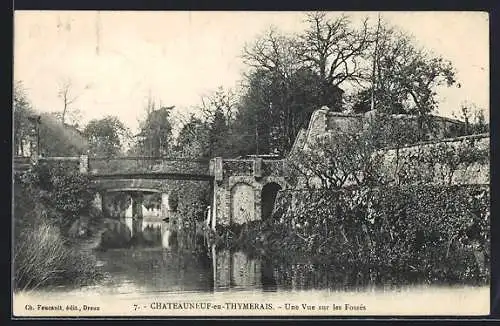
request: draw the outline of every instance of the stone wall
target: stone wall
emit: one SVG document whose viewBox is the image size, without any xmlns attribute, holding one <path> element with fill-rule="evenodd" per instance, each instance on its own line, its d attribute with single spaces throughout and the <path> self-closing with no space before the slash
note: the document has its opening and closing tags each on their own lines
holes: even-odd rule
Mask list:
<svg viewBox="0 0 500 326">
<path fill-rule="evenodd" d="M 476 144 L 474 148 L 487 151 L 489 147 L 489 135 L 480 135 L 451 138 L 444 138 L 463 123 L 446 117 L 431 116 L 431 122 L 436 127 L 437 133 L 428 136 L 433 140 L 405 147 L 399 150 L 389 148 L 380 150 L 384 162 L 382 167 L 388 180 L 396 182 L 400 181 L 399 173 L 407 167 L 398 158 L 415 156 L 441 144 L 448 144 L 452 146 L 456 146 L 475 139 Z M 327 135 L 332 132 L 349 132 L 361 130 L 366 127 L 376 113 L 371 111 L 364 114 L 350 114 L 330 112 L 328 108 L 324 107 L 313 113 L 308 128 L 300 131 L 288 158 L 293 159 L 294 154 L 308 150 L 318 137 Z M 462 165 L 453 173 L 451 184 L 489 184 L 489 162 L 478 163 Z M 449 182 L 443 178 L 445 167 L 436 164 L 428 173 L 433 176 L 429 182 L 440 183 Z M 407 115 L 392 115 L 393 118 L 417 123 L 416 117 Z M 429 166 L 421 166 L 417 168 L 423 170 L 429 169 Z M 319 180 L 312 180 L 312 184 L 318 184 Z M 305 183 L 298 181 L 298 188 Z"/>
<path fill-rule="evenodd" d="M 300 130 L 290 152 L 292 154 L 307 148 L 309 144 L 313 143 L 316 137 L 321 136 L 333 131 L 340 132 L 350 132 L 366 128 L 368 124 L 376 115 L 376 111 L 370 111 L 364 114 L 358 114 L 331 112 L 327 107 L 323 107 L 315 111 L 312 115 L 307 129 Z M 447 137 L 452 134 L 454 129 L 463 124 L 461 121 L 439 116 L 430 115 L 430 123 L 432 123 L 437 133 L 428 135 L 429 138 L 441 139 Z M 390 116 L 396 120 L 402 120 L 417 124 L 417 117 L 409 115 L 399 114 Z"/>
<path fill-rule="evenodd" d="M 440 141 L 422 143 L 414 146 L 410 146 L 398 149 L 386 149 L 379 152 L 383 158 L 383 166 L 384 176 L 390 181 L 397 183 L 401 182 L 401 172 L 405 169 L 410 169 L 409 165 L 414 165 L 410 168 L 420 170 L 415 172 L 422 176 L 420 182 L 439 183 L 448 183 L 447 175 L 449 171 L 449 166 L 441 164 L 435 164 L 431 166 L 429 164 L 421 163 L 416 164 L 417 159 L 414 157 L 431 154 L 432 150 L 437 148 L 437 146 L 450 146 L 454 148 L 458 148 L 458 146 L 470 146 L 483 153 L 489 153 L 490 141 L 489 133 L 482 135 L 477 135 L 447 139 Z M 470 164 L 464 163 L 458 165 L 451 178 L 451 184 L 490 184 L 490 164 L 489 159 L 482 162 L 474 162 Z M 458 158 L 449 158 L 455 160 Z"/>
</svg>

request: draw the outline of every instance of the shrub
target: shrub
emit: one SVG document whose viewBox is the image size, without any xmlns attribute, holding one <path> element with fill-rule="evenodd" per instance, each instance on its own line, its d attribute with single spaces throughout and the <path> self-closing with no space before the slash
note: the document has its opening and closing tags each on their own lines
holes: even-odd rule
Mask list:
<svg viewBox="0 0 500 326">
<path fill-rule="evenodd" d="M 89 176 L 82 174 L 75 168 L 64 164 L 54 163 L 56 164 L 39 164 L 23 176 L 22 181 L 23 186 L 29 191 L 33 201 L 41 204 L 45 207 L 44 214 L 53 223 L 60 227 L 64 234 L 73 223 L 77 219 L 82 215 L 89 215 L 92 207 L 92 201 L 94 197 L 94 193 Z"/>
<path fill-rule="evenodd" d="M 388 186 L 376 189 L 357 188 L 334 191 L 296 192 L 294 197 L 298 199 L 293 210 L 278 207 L 272 219 L 240 226 L 231 226 L 218 229 L 215 238 L 216 244 L 223 247 L 243 249 L 247 251 L 272 257 L 280 261 L 319 262 L 334 265 L 348 273 L 357 273 L 367 279 L 385 283 L 425 282 L 429 283 L 454 282 L 475 282 L 488 280 L 489 274 L 489 188 L 482 186 L 461 186 L 422 185 L 418 186 Z M 278 205 L 290 207 L 291 201 L 282 200 Z M 483 263 L 478 257 L 484 257 Z"/>
<path fill-rule="evenodd" d="M 59 230 L 54 226 L 42 220 L 38 222 L 30 225 L 22 230 L 23 231 L 19 238 L 15 240 L 14 257 L 14 287 L 19 290 L 32 289 L 53 284 L 74 284 L 79 285 L 96 279 L 100 275 L 96 269 L 95 257 L 89 254 L 81 253 L 72 248 L 65 245 L 65 241 L 61 236 Z"/>
<path fill-rule="evenodd" d="M 372 224 L 374 243 L 374 250 L 377 254 L 375 264 L 380 265 L 390 261 L 400 272 L 413 273 L 429 281 L 448 280 L 457 281 L 486 278 L 488 262 L 484 266 L 476 261 L 475 255 L 481 253 L 488 260 L 490 244 L 489 233 L 489 188 L 482 186 L 426 186 L 386 187 L 374 193 L 373 203 Z"/>
</svg>

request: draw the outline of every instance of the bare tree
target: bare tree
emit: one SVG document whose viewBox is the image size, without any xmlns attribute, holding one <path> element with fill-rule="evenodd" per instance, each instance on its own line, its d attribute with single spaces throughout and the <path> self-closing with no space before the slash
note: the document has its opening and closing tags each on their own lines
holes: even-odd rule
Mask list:
<svg viewBox="0 0 500 326">
<path fill-rule="evenodd" d="M 201 97 L 201 111 L 204 121 L 212 122 L 215 117 L 216 112 L 218 111 L 222 112 L 225 119 L 227 123 L 231 123 L 237 110 L 238 102 L 238 98 L 234 91 L 230 89 L 226 90 L 222 87 L 219 87 L 218 89 L 209 95 Z"/>
<path fill-rule="evenodd" d="M 361 28 L 357 29 L 353 28 L 350 18 L 346 15 L 342 15 L 335 19 L 328 18 L 326 13 L 322 12 L 308 13 L 305 21 L 310 25 L 299 37 L 299 42 L 300 48 L 299 52 L 305 63 L 318 72 L 326 86 L 338 86 L 347 81 L 359 82 L 368 78 L 369 72 L 361 66 L 361 62 L 367 51 L 374 40 L 373 35 L 368 26 L 368 18 L 363 19 Z"/>
<path fill-rule="evenodd" d="M 301 151 L 295 154 L 287 161 L 289 170 L 293 178 L 308 189 L 312 188 L 330 190 L 338 190 L 350 185 L 360 186 L 369 185 L 380 182 L 380 177 L 378 174 L 378 167 L 380 163 L 379 157 L 375 153 L 375 147 L 369 130 L 358 132 L 363 129 L 362 121 L 352 126 L 351 131 L 336 131 L 320 136 L 307 145 L 308 146 Z"/>
<path fill-rule="evenodd" d="M 61 115 L 61 123 L 65 125 L 65 120 L 67 116 L 69 110 L 71 110 L 71 105 L 78 99 L 79 95 L 75 95 L 71 93 L 73 93 L 73 85 L 71 80 L 69 79 L 65 79 L 60 82 L 58 93 L 58 97 L 62 99 L 63 103 L 63 109 Z"/>
<path fill-rule="evenodd" d="M 298 50 L 297 38 L 280 33 L 275 27 L 270 27 L 268 31 L 256 39 L 253 43 L 245 44 L 242 57 L 244 62 L 250 66 L 257 69 L 265 69 L 274 73 L 280 77 L 284 81 L 288 80 L 293 73 L 299 69 L 301 65 L 301 61 Z"/>
</svg>

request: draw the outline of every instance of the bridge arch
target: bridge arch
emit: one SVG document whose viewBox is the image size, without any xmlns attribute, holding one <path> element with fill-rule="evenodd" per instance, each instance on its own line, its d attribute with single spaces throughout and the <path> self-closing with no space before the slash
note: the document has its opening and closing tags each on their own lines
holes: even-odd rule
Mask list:
<svg viewBox="0 0 500 326">
<path fill-rule="evenodd" d="M 96 197 L 94 201 L 94 205 L 103 212 L 116 211 L 120 211 L 123 217 L 136 217 L 142 219 L 144 214 L 158 214 L 163 218 L 169 220 L 172 215 L 176 211 L 175 196 L 171 196 L 176 188 L 172 180 L 154 179 L 144 179 L 124 178 L 110 179 L 95 177 L 93 181 L 95 189 L 97 190 Z M 127 207 L 111 207 L 110 199 L 120 195 L 120 193 L 128 198 Z M 160 199 L 158 204 L 144 206 L 144 202 L 145 196 L 158 195 Z"/>
<path fill-rule="evenodd" d="M 264 220 L 270 218 L 272 214 L 275 204 L 277 196 L 279 191 L 284 188 L 278 183 L 273 181 L 266 184 L 262 187 L 261 194 L 261 219 Z"/>
<path fill-rule="evenodd" d="M 262 191 L 262 190 L 267 184 L 271 183 L 275 183 L 281 187 L 281 189 L 285 189 L 288 188 L 288 184 L 287 183 L 283 177 L 269 176 L 261 179 L 259 183 L 259 190 Z"/>
</svg>

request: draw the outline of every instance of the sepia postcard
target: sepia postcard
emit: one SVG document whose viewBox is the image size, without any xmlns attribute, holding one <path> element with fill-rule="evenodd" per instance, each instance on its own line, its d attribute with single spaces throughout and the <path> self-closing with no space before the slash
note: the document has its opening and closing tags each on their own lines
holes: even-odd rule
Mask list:
<svg viewBox="0 0 500 326">
<path fill-rule="evenodd" d="M 12 316 L 26 318 L 144 316 L 184 317 L 377 316 L 487 316 L 490 312 L 490 219 L 489 18 L 486 12 L 424 12 L 62 11 L 15 11 L 14 18 L 12 277 Z"/>
</svg>

